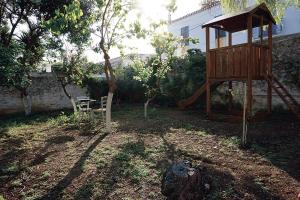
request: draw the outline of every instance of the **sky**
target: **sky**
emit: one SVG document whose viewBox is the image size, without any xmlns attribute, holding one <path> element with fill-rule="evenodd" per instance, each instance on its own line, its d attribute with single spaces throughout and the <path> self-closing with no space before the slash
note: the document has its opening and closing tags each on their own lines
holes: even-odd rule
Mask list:
<svg viewBox="0 0 300 200">
<path fill-rule="evenodd" d="M 168 13 L 164 6 L 170 1 L 164 0 L 138 0 L 138 4 L 137 9 L 141 16 L 141 24 L 143 25 L 148 24 L 154 21 L 167 20 L 168 18 Z M 200 0 L 177 0 L 176 4 L 178 9 L 172 14 L 172 20 L 180 17 L 199 9 L 200 7 Z M 138 40 L 134 40 L 126 41 L 125 44 L 133 48 L 137 48 L 134 52 L 145 54 L 149 54 L 154 53 L 154 50 L 151 48 L 150 41 L 146 39 L 142 39 Z M 91 50 L 87 50 L 85 53 L 89 61 L 94 62 L 99 62 L 103 61 L 102 55 L 96 53 Z M 116 49 L 111 49 L 110 54 L 111 58 L 119 57 L 119 51 Z M 97 42 L 97 38 L 92 37 L 93 43 L 96 44 Z M 125 54 L 134 53 L 129 51 Z M 134 18 L 135 15 L 128 17 Z M 129 21 L 133 21 L 130 18 Z"/>
</svg>

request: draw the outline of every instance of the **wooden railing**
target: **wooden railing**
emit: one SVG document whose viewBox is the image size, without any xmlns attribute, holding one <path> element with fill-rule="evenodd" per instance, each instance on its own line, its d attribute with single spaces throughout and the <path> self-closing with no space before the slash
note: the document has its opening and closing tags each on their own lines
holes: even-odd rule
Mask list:
<svg viewBox="0 0 300 200">
<path fill-rule="evenodd" d="M 242 44 L 214 49 L 209 50 L 209 68 L 208 70 L 210 79 L 225 79 L 240 80 L 247 79 L 248 75 L 248 62 L 252 61 L 251 69 L 252 79 L 257 80 L 263 79 L 267 72 L 269 68 L 269 49 L 266 45 L 256 44 L 252 44 L 251 50 L 253 55 L 250 58 L 249 52 L 249 48 L 248 44 Z"/>
</svg>

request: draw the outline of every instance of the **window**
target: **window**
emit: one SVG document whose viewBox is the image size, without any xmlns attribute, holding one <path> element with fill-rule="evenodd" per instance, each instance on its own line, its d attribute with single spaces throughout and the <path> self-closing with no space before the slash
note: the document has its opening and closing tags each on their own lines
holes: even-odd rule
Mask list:
<svg viewBox="0 0 300 200">
<path fill-rule="evenodd" d="M 226 31 L 220 30 L 219 31 L 219 37 L 222 38 L 226 37 Z M 215 30 L 215 38 L 216 40 L 218 35 L 218 31 L 216 28 Z M 216 16 L 214 17 L 216 18 L 220 16 L 221 16 L 223 15 L 218 15 Z"/>
<path fill-rule="evenodd" d="M 219 30 L 219 34 L 220 38 L 226 37 L 226 31 L 220 30 Z M 218 31 L 216 28 L 215 31 L 215 37 L 217 40 Z"/>
<path fill-rule="evenodd" d="M 275 35 L 276 35 L 282 32 L 283 31 L 283 27 L 282 22 L 281 24 L 275 25 L 273 23 L 272 28 L 272 34 Z M 253 29 L 253 38 L 258 39 L 260 36 L 260 27 L 257 27 Z M 267 37 L 268 35 L 268 26 L 264 26 L 263 29 L 263 37 Z"/>
<path fill-rule="evenodd" d="M 189 26 L 184 26 L 186 27 L 182 27 L 181 30 L 181 36 L 185 39 L 189 38 Z M 185 40 L 184 43 L 185 46 L 188 46 L 189 45 L 189 41 L 187 40 Z"/>
</svg>

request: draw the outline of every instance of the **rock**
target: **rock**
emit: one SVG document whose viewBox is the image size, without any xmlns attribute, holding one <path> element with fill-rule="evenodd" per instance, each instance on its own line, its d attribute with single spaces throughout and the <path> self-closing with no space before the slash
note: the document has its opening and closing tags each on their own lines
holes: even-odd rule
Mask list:
<svg viewBox="0 0 300 200">
<path fill-rule="evenodd" d="M 199 166 L 195 167 L 188 161 L 180 161 L 169 166 L 163 176 L 161 188 L 162 194 L 167 197 L 168 200 L 195 200 L 202 199 L 204 195 L 211 187 L 204 176 L 205 172 L 205 169 L 201 169 Z"/>
</svg>

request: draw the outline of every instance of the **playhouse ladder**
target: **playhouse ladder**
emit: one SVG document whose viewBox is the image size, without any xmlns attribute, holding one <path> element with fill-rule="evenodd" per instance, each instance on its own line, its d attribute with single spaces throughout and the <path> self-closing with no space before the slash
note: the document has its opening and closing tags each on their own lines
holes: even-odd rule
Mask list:
<svg viewBox="0 0 300 200">
<path fill-rule="evenodd" d="M 266 77 L 267 81 L 271 84 L 272 87 L 281 98 L 287 106 L 291 112 L 292 112 L 296 115 L 299 120 L 300 118 L 300 110 L 298 102 L 294 99 L 284 86 L 279 82 L 277 78 L 272 75 L 268 75 L 270 76 Z"/>
</svg>

